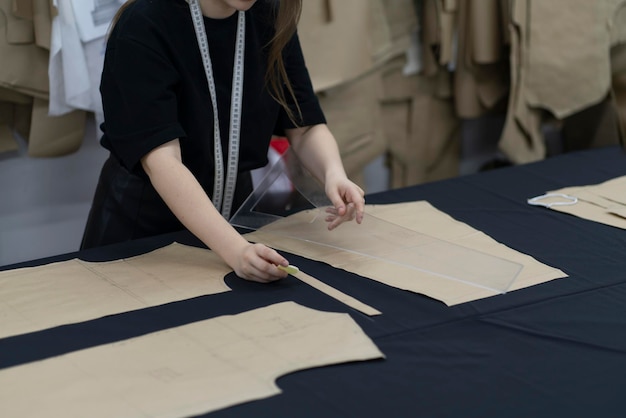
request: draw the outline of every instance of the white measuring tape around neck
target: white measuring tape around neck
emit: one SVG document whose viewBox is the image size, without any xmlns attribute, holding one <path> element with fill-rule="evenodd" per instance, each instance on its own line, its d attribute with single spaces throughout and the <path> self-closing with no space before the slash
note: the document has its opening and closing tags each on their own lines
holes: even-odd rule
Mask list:
<svg viewBox="0 0 626 418">
<path fill-rule="evenodd" d="M 245 38 L 245 14 L 242 10 L 238 12 L 238 19 L 235 56 L 234 60 L 231 99 L 228 160 L 226 177 L 224 174 L 224 168 L 216 90 L 204 19 L 198 0 L 187 0 L 189 5 L 206 75 L 213 109 L 215 173 L 212 202 L 225 219 L 229 219 L 233 201 L 237 180 L 241 125 L 241 114 L 243 90 Z"/>
</svg>

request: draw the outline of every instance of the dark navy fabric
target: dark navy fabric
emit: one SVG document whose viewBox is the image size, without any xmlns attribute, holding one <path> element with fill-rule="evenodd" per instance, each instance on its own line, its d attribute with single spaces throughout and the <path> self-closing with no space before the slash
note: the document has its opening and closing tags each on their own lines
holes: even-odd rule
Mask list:
<svg viewBox="0 0 626 418">
<path fill-rule="evenodd" d="M 527 204 L 526 199 L 566 186 L 594 184 L 626 173 L 626 157 L 620 149 L 612 147 L 558 156 L 546 161 L 366 196 L 368 203 L 380 204 L 405 201 L 425 200 L 457 219 L 483 231 L 504 244 L 565 272 L 569 277 L 485 299 L 449 307 L 431 298 L 392 288 L 324 264 L 286 253 L 290 261 L 302 270 L 384 312 L 381 316 L 368 317 L 355 311 L 291 277 L 279 283 L 264 285 L 243 281 L 230 274 L 226 279 L 233 292 L 193 299 L 0 340 L 0 368 L 4 368 L 222 315 L 237 313 L 289 299 L 315 309 L 349 313 L 387 357 L 383 360 L 351 363 L 300 371 L 277 379 L 283 394 L 207 414 L 216 417 L 622 417 L 626 409 L 626 231 Z M 13 266 L 34 265 L 78 256 L 91 261 L 103 261 L 142 253 L 176 241 L 194 245 L 201 245 L 186 233 L 175 233 Z"/>
</svg>

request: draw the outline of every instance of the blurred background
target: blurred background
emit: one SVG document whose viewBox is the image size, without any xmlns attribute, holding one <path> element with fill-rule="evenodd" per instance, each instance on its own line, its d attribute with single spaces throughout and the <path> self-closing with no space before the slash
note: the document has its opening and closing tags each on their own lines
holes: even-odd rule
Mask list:
<svg viewBox="0 0 626 418">
<path fill-rule="evenodd" d="M 626 120 L 626 0 L 329 0 L 305 0 L 299 32 L 308 67 L 329 124 L 338 141 L 348 174 L 370 193 L 528 163 L 571 151 L 623 143 Z M 99 125 L 103 119 L 98 89 L 106 30 L 122 0 L 0 0 L 0 266 L 77 250 L 99 173 L 107 154 L 99 145 Z"/>
</svg>

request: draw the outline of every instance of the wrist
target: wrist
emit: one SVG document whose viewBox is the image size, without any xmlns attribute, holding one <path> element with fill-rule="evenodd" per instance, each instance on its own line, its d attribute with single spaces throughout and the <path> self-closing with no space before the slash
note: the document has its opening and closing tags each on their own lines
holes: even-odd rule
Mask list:
<svg viewBox="0 0 626 418">
<path fill-rule="evenodd" d="M 325 184 L 331 184 L 336 181 L 346 179 L 347 175 L 343 167 L 341 165 L 340 167 L 336 167 L 330 168 L 326 171 L 324 179 L 325 180 Z"/>
</svg>

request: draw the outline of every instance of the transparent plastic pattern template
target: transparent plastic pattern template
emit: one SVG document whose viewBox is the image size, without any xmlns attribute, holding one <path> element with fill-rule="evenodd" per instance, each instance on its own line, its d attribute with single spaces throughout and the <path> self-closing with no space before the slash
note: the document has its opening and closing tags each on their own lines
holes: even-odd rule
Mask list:
<svg viewBox="0 0 626 418">
<path fill-rule="evenodd" d="M 234 226 L 255 230 L 267 234 L 286 237 L 306 242 L 311 245 L 328 247 L 368 257 L 384 263 L 396 264 L 433 275 L 441 279 L 457 281 L 502 293 L 507 291 L 521 270 L 523 265 L 511 261 L 426 235 L 370 215 L 366 214 L 361 225 L 348 221 L 335 230 L 327 231 L 326 210 L 328 202 L 320 188 L 305 171 L 294 166 L 297 162 L 295 155 L 289 151 L 284 157 L 285 164 L 281 167 L 276 163 L 248 199 L 231 220 Z M 311 203 L 312 208 L 303 210 L 286 217 L 255 211 L 257 204 L 266 194 L 269 187 L 286 169 L 294 188 Z"/>
</svg>

